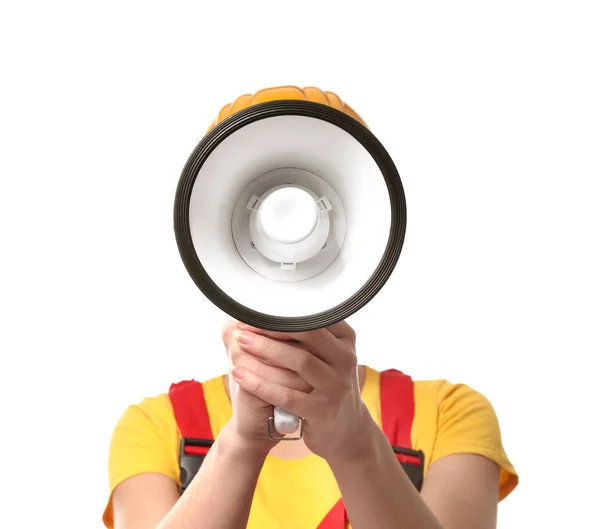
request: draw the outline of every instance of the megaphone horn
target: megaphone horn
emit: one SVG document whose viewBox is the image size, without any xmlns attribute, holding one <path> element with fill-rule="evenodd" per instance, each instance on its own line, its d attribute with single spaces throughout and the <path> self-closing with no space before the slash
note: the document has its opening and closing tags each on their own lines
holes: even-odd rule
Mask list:
<svg viewBox="0 0 600 529">
<path fill-rule="evenodd" d="M 174 227 L 178 249 L 188 273 L 201 292 L 217 307 L 237 320 L 262 329 L 284 332 L 302 332 L 329 326 L 347 318 L 367 304 L 387 282 L 398 261 L 404 241 L 406 225 L 406 203 L 401 179 L 389 154 L 356 112 L 333 93 L 312 88 L 278 87 L 243 96 L 224 108 L 192 153 L 184 167 L 177 186 L 174 209 Z M 297 422 L 292 415 L 276 410 L 275 430 L 286 434 Z"/>
</svg>

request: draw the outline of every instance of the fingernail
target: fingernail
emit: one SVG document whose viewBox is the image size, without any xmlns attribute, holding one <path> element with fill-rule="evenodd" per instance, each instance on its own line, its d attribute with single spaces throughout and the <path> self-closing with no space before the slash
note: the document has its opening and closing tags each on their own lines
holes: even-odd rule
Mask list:
<svg viewBox="0 0 600 529">
<path fill-rule="evenodd" d="M 244 332 L 239 330 L 235 330 L 234 332 L 233 330 L 232 337 L 239 343 L 245 345 L 249 345 L 254 340 L 254 336 L 252 333 Z"/>
<path fill-rule="evenodd" d="M 237 366 L 232 370 L 232 374 L 234 378 L 239 379 L 243 378 L 245 374 L 245 370 L 242 368 Z"/>
</svg>

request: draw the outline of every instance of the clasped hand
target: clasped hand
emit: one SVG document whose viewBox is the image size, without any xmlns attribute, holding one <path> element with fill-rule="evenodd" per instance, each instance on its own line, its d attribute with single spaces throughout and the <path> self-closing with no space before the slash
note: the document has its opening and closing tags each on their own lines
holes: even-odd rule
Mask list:
<svg viewBox="0 0 600 529">
<path fill-rule="evenodd" d="M 371 418 L 361 398 L 357 369 L 357 359 L 355 349 L 355 332 L 345 321 L 329 327 L 304 333 L 278 333 L 259 329 L 239 323 L 233 328 L 229 347 L 230 363 L 229 372 L 242 391 L 254 396 L 257 402 L 281 408 L 304 419 L 304 442 L 312 452 L 328 460 L 333 457 L 351 456 L 352 451 L 357 449 L 357 441 L 361 439 Z M 266 437 L 266 421 L 263 426 Z"/>
</svg>

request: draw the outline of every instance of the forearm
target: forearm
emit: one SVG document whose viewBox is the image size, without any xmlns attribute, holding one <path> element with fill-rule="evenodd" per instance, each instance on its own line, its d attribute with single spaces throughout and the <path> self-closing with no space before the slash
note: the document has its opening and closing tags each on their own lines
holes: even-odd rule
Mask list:
<svg viewBox="0 0 600 529">
<path fill-rule="evenodd" d="M 221 432 L 205 459 L 199 471 L 177 503 L 161 523 L 157 529 L 240 529 L 246 527 L 257 482 L 266 454 L 254 454 L 244 449 L 231 430 L 226 426 Z"/>
<path fill-rule="evenodd" d="M 328 461 L 340 488 L 346 509 L 353 529 L 443 529 L 441 524 L 427 506 L 399 463 L 390 447 L 389 443 L 382 431 L 370 418 L 366 422 L 365 440 L 360 450 L 351 455 L 341 455 Z"/>
</svg>

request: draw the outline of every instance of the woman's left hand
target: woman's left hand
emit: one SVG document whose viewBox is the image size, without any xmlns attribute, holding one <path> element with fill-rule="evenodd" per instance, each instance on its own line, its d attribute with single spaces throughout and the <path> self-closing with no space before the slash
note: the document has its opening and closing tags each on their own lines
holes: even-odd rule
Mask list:
<svg viewBox="0 0 600 529">
<path fill-rule="evenodd" d="M 240 330 L 233 332 L 233 338 L 237 340 L 243 352 L 259 359 L 266 364 L 286 369 L 298 374 L 313 389 L 308 392 L 299 391 L 258 375 L 248 369 L 236 370 L 233 375 L 240 387 L 274 406 L 279 407 L 304 419 L 304 440 L 307 447 L 314 453 L 329 461 L 333 458 L 351 457 L 359 448 L 360 441 L 368 430 L 372 419 L 361 398 L 357 368 L 357 358 L 355 350 L 355 332 L 345 321 L 326 328 L 302 333 L 277 333 L 239 324 Z"/>
</svg>

